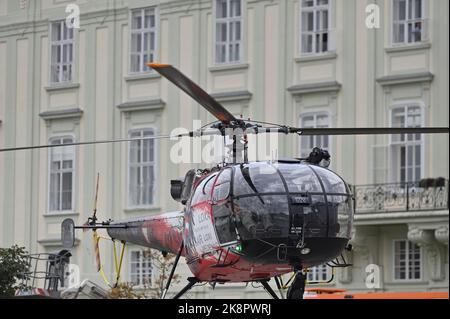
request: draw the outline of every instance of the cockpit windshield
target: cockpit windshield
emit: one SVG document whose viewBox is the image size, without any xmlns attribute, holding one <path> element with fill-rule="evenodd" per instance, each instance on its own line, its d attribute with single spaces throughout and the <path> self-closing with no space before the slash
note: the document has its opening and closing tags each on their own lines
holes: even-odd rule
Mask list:
<svg viewBox="0 0 450 319">
<path fill-rule="evenodd" d="M 304 237 L 336 237 L 349 238 L 353 211 L 352 200 L 348 187 L 340 177 L 331 171 L 314 165 L 258 162 L 238 165 L 233 168 L 231 198 L 237 230 L 242 239 L 284 237 L 301 233 Z"/>
</svg>

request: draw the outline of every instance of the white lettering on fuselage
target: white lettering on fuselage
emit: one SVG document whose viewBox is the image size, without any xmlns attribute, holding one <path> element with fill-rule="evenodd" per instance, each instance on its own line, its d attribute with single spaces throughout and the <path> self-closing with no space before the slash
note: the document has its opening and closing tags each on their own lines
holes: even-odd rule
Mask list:
<svg viewBox="0 0 450 319">
<path fill-rule="evenodd" d="M 194 239 L 195 251 L 200 255 L 213 251 L 215 247 L 219 245 L 211 218 L 208 212 L 204 210 L 195 208 L 192 212 L 192 222 L 190 226 L 192 228 L 192 232 Z"/>
</svg>

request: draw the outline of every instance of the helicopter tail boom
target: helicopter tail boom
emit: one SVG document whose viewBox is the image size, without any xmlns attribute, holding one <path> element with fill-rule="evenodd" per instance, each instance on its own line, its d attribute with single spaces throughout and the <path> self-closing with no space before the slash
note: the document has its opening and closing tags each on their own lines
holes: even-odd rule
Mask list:
<svg viewBox="0 0 450 319">
<path fill-rule="evenodd" d="M 108 235 L 114 239 L 138 245 L 155 249 L 162 251 L 176 254 L 178 252 L 182 242 L 183 212 L 172 212 L 149 217 L 142 217 L 109 223 L 111 227 L 107 228 Z M 120 227 L 113 227 L 115 226 L 122 226 Z"/>
</svg>

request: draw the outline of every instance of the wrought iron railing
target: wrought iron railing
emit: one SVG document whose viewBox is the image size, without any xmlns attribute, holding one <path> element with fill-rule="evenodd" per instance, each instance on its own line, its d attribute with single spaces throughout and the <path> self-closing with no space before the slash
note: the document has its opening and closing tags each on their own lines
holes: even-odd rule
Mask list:
<svg viewBox="0 0 450 319">
<path fill-rule="evenodd" d="M 369 185 L 353 186 L 353 190 L 355 198 L 355 207 L 356 213 L 400 212 L 409 211 L 438 210 L 449 209 L 449 181 L 442 179 L 429 179 L 416 182 L 379 184 Z"/>
</svg>

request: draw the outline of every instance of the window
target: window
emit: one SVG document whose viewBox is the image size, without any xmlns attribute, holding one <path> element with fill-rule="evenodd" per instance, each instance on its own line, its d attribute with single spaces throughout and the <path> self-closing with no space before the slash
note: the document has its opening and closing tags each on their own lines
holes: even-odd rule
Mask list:
<svg viewBox="0 0 450 319">
<path fill-rule="evenodd" d="M 156 59 L 156 10 L 153 6 L 152 8 L 146 8 L 134 10 L 131 11 L 130 43 L 130 73 L 137 73 L 149 71 L 150 69 L 146 64 Z"/>
<path fill-rule="evenodd" d="M 308 54 L 323 53 L 332 50 L 330 39 L 331 41 L 330 32 L 331 34 L 330 25 L 330 0 L 301 0 L 300 13 L 300 50 L 301 54 Z"/>
<path fill-rule="evenodd" d="M 74 35 L 73 28 L 68 28 L 65 21 L 51 22 L 51 35 L 50 48 L 51 52 L 50 75 L 50 83 L 58 83 L 71 82 L 73 77 L 73 63 L 74 41 Z"/>
<path fill-rule="evenodd" d="M 416 244 L 406 240 L 395 240 L 394 243 L 394 280 L 421 280 L 421 271 L 422 267 L 421 256 L 421 248 Z"/>
<path fill-rule="evenodd" d="M 151 250 L 131 250 L 130 267 L 130 279 L 131 283 L 137 286 L 152 286 L 152 265 Z"/>
<path fill-rule="evenodd" d="M 308 282 L 320 282 L 327 281 L 329 280 L 331 275 L 330 272 L 330 268 L 324 264 L 318 266 L 312 267 L 308 269 L 307 278 Z"/>
<path fill-rule="evenodd" d="M 49 175 L 49 212 L 66 211 L 73 211 L 74 175 L 74 168 L 75 150 L 74 146 L 67 146 L 65 147 L 57 147 L 51 148 L 50 152 Z M 50 145 L 56 145 L 69 144 L 74 142 L 73 137 L 59 137 L 50 139 Z"/>
<path fill-rule="evenodd" d="M 210 176 L 205 177 L 196 188 L 191 200 L 191 206 L 195 206 L 195 205 L 208 200 L 210 199 L 212 187 L 217 176 L 217 173 Z"/>
<path fill-rule="evenodd" d="M 215 15 L 215 62 L 219 64 L 222 63 L 233 63 L 240 62 L 242 58 L 242 37 L 243 33 L 242 2 L 241 0 L 216 0 Z"/>
<path fill-rule="evenodd" d="M 308 157 L 311 151 L 315 147 L 319 147 L 329 151 L 330 146 L 329 143 L 329 136 L 323 135 L 324 136 L 317 135 L 319 136 L 300 136 L 300 157 L 304 158 Z M 325 128 L 330 127 L 330 122 L 328 113 L 309 113 L 301 116 L 300 121 L 300 128 Z"/>
<path fill-rule="evenodd" d="M 140 140 L 131 141 L 129 144 L 129 205 L 133 207 L 148 206 L 154 204 L 155 163 L 155 148 L 154 139 L 148 139 L 154 136 L 154 129 L 141 129 L 131 131 L 129 136 Z"/>
<path fill-rule="evenodd" d="M 423 0 L 393 0 L 393 43 L 396 44 L 414 43 L 424 40 L 424 25 Z"/>
<path fill-rule="evenodd" d="M 408 182 L 419 181 L 422 176 L 422 172 L 423 138 L 421 134 L 403 134 L 399 135 L 391 135 L 391 150 L 390 154 L 391 158 L 391 171 L 390 175 L 393 182 Z M 392 127 L 418 127 L 422 126 L 423 119 L 422 112 L 422 108 L 418 105 L 403 105 L 392 109 L 391 115 Z"/>
</svg>

